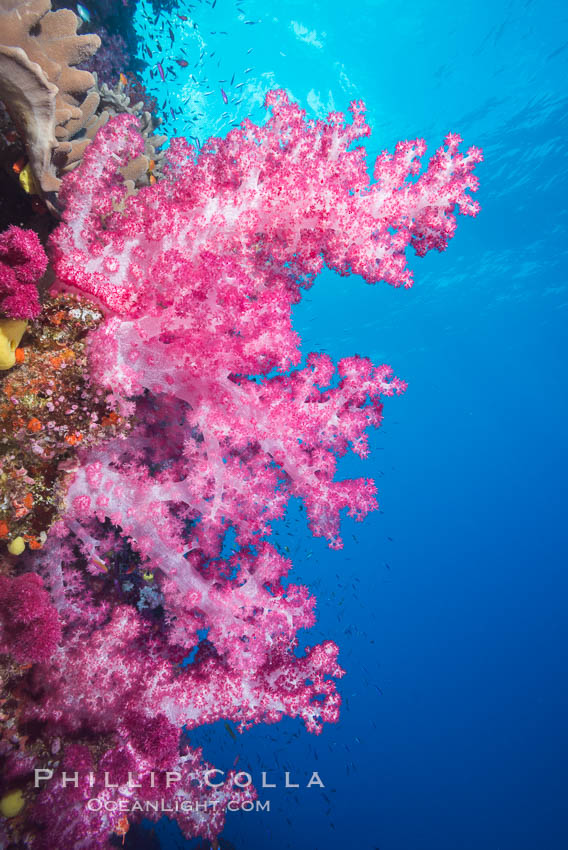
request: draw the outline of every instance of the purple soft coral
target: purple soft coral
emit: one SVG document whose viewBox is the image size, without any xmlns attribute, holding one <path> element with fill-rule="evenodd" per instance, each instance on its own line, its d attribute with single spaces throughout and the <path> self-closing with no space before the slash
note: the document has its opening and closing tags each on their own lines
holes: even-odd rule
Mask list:
<svg viewBox="0 0 568 850">
<path fill-rule="evenodd" d="M 53 606 L 49 594 L 44 587 L 42 578 L 34 573 L 27 573 L 14 578 L 0 575 L 0 654 L 5 653 L 12 655 L 20 665 L 46 661 L 53 653 L 61 636 L 61 628 L 57 612 Z"/>
</svg>

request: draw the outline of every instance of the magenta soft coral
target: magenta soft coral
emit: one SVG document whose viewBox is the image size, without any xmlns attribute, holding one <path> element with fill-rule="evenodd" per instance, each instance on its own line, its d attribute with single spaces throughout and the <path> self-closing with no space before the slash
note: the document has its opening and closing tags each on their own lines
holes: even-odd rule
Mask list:
<svg viewBox="0 0 568 850">
<path fill-rule="evenodd" d="M 412 284 L 403 251 L 411 243 L 421 255 L 433 248 L 443 250 L 455 231 L 455 207 L 464 215 L 476 215 L 478 206 L 467 193 L 478 188 L 472 169 L 482 159 L 479 149 L 471 147 L 465 156 L 458 151 L 460 137 L 450 134 L 430 162 L 427 170 L 416 180 L 425 146 L 422 140 L 398 143 L 394 155 L 384 152 L 375 160 L 374 183 L 370 182 L 362 146 L 349 151 L 351 143 L 370 133 L 361 103 L 352 103 L 353 124 L 345 124 L 343 114 L 334 112 L 329 123 L 304 120 L 304 113 L 280 91 L 266 96 L 273 115 L 262 128 L 247 122 L 223 139 L 213 139 L 204 145 L 198 158 L 183 140 L 173 140 L 169 153 L 171 164 L 170 177 L 128 201 L 127 215 L 116 213 L 103 221 L 100 214 L 112 212 L 110 188 L 119 163 L 127 150 L 139 152 L 140 144 L 129 116 L 120 116 L 104 129 L 85 155 L 82 166 L 68 178 L 62 194 L 67 204 L 66 220 L 55 236 L 59 280 L 99 298 L 109 309 L 122 315 L 154 314 L 167 302 L 182 305 L 208 291 L 206 255 L 221 266 L 232 265 L 233 291 L 244 293 L 252 287 L 251 274 L 274 294 L 284 293 L 289 304 L 297 293 L 299 280 L 309 284 L 324 263 L 343 273 L 360 273 L 369 283 L 383 279 L 396 286 Z M 195 266 L 197 272 L 180 287 L 180 273 Z"/>
<path fill-rule="evenodd" d="M 87 730 L 95 739 L 115 741 L 120 764 L 105 753 L 98 764 L 143 775 L 141 796 L 157 796 L 147 784 L 152 769 L 170 767 L 184 774 L 184 795 L 204 795 L 198 776 L 201 752 L 179 749 L 178 731 L 225 718 L 243 729 L 287 716 L 301 718 L 311 733 L 338 719 L 341 700 L 335 682 L 343 675 L 335 643 L 327 640 L 298 654 L 297 632 L 314 624 L 314 600 L 305 587 L 289 583 L 291 564 L 269 540 L 273 521 L 283 517 L 292 496 L 303 501 L 311 531 L 338 549 L 341 511 L 359 520 L 377 507 L 375 484 L 370 479 L 336 480 L 337 459 L 350 450 L 363 459 L 368 453 L 367 430 L 382 423 L 382 398 L 402 393 L 406 386 L 389 368 L 358 356 L 346 357 L 336 366 L 326 354 L 310 354 L 303 366 L 299 338 L 292 328 L 292 307 L 325 264 L 341 274 L 358 273 L 371 283 L 382 279 L 395 286 L 412 285 L 404 250 L 443 250 L 455 231 L 455 211 L 475 216 L 473 167 L 482 157 L 476 148 L 460 154 L 458 137 L 450 135 L 419 177 L 423 141 L 403 142 L 377 158 L 371 183 L 362 147 L 350 147 L 369 132 L 362 103 L 351 104 L 352 124 L 336 112 L 325 122 L 311 120 L 281 92 L 271 92 L 265 101 L 273 114 L 262 128 L 246 122 L 223 139 L 210 139 L 199 154 L 180 140 L 172 140 L 167 178 L 127 199 L 117 169 L 143 146 L 129 115 L 111 120 L 88 147 L 81 165 L 63 180 L 64 220 L 50 239 L 58 289 L 81 291 L 103 307 L 106 318 L 89 339 L 90 374 L 134 424 L 127 436 L 81 452 L 69 475 L 63 517 L 34 561 L 52 590 L 63 628 L 61 644 L 28 673 L 30 692 L 43 694 L 21 707 L 21 721 L 66 744 L 66 759 L 81 757 L 70 742 Z M 49 843 L 64 834 L 68 845 L 103 846 L 113 818 L 66 805 L 64 792 L 49 788 L 39 795 L 35 812 Z M 180 815 L 184 835 L 216 836 L 222 828 L 224 813 L 216 812 L 200 819 Z M 229 529 L 234 532 L 233 554 L 224 556 Z M 123 792 L 99 789 L 107 800 Z M 100 792 L 83 788 L 81 801 Z M 191 664 L 179 664 L 192 651 Z"/>
<path fill-rule="evenodd" d="M 47 256 L 36 233 L 31 230 L 24 230 L 16 226 L 12 226 L 0 234 L 0 313 L 9 318 L 20 319 L 30 319 L 38 316 L 41 309 L 38 294 L 37 286 L 47 267 Z"/>
<path fill-rule="evenodd" d="M 25 664 L 45 661 L 53 654 L 61 637 L 61 628 L 59 618 L 41 577 L 34 573 L 27 573 L 14 578 L 0 575 L 0 654 L 8 654 L 21 664 Z"/>
<path fill-rule="evenodd" d="M 180 669 L 176 653 L 161 639 L 152 634 L 151 626 L 132 607 L 117 606 L 109 622 L 95 630 L 87 623 L 67 636 L 64 646 L 47 662 L 33 671 L 35 687 L 43 686 L 44 693 L 40 702 L 30 702 L 22 709 L 21 718 L 24 723 L 43 724 L 51 736 L 72 735 L 86 728 L 99 735 L 117 729 L 140 759 L 162 770 L 172 758 L 172 724 L 179 731 L 183 725 L 189 730 L 222 719 L 231 720 L 243 730 L 261 722 L 276 722 L 286 715 L 301 718 L 311 732 L 321 732 L 321 723 L 337 721 L 340 702 L 333 678 L 344 675 L 337 662 L 338 649 L 330 640 L 309 650 L 301 659 L 294 655 L 295 639 L 283 640 L 281 624 L 276 620 L 273 648 L 254 669 L 245 670 L 234 666 L 216 652 L 210 644 L 202 644 L 192 664 Z M 158 736 L 153 719 L 162 715 L 167 718 L 162 739 Z"/>
</svg>

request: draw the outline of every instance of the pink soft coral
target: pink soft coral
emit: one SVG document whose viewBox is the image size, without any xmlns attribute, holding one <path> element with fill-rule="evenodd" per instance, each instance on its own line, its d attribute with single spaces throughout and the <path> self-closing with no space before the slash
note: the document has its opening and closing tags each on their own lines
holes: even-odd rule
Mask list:
<svg viewBox="0 0 568 850">
<path fill-rule="evenodd" d="M 262 128 L 248 123 L 197 151 L 174 139 L 167 177 L 127 200 L 117 169 L 143 145 L 128 115 L 111 120 L 87 149 L 81 166 L 65 178 L 61 194 L 67 211 L 51 242 L 58 288 L 78 290 L 99 302 L 107 316 L 88 341 L 92 377 L 134 424 L 127 436 L 81 452 L 69 475 L 62 518 L 34 562 L 50 587 L 64 631 L 60 646 L 28 673 L 19 693 L 30 693 L 19 719 L 47 739 L 65 740 L 64 764 L 90 765 L 92 756 L 75 742 L 87 733 L 98 742 L 96 771 L 136 771 L 142 778 L 137 797 L 156 797 L 148 783 L 153 768 L 169 767 L 183 774 L 183 792 L 200 800 L 206 790 L 199 782 L 200 751 L 181 750 L 176 731 L 225 718 L 240 728 L 297 716 L 315 734 L 340 715 L 338 648 L 329 640 L 298 654 L 298 631 L 313 625 L 315 601 L 306 588 L 289 583 L 291 564 L 269 540 L 272 521 L 283 517 L 291 497 L 303 500 L 311 530 L 338 549 L 341 511 L 359 520 L 377 507 L 375 485 L 370 479 L 335 480 L 338 459 L 350 449 L 362 459 L 368 455 L 367 430 L 382 423 L 382 397 L 404 392 L 405 385 L 389 368 L 355 355 L 335 364 L 324 354 L 310 354 L 303 366 L 298 337 L 292 328 L 291 309 L 325 264 L 342 274 L 359 273 L 368 281 L 411 286 L 404 250 L 443 250 L 455 231 L 455 210 L 474 216 L 478 209 L 467 193 L 477 187 L 472 170 L 481 152 L 458 153 L 459 137 L 450 136 L 419 177 L 423 141 L 405 142 L 377 158 L 371 184 L 362 147 L 349 147 L 368 132 L 361 103 L 352 104 L 353 123 L 336 112 L 325 122 L 311 121 L 279 91 L 266 97 L 273 114 Z M 87 794 L 117 801 L 122 789 L 58 789 L 52 786 L 39 795 L 34 813 L 47 844 L 104 846 L 113 817 L 84 811 Z M 217 836 L 222 827 L 224 811 L 203 815 L 177 815 L 185 835 Z M 226 555 L 228 532 L 233 531 L 232 554 Z"/>
<path fill-rule="evenodd" d="M 32 230 L 24 230 L 16 226 L 12 226 L 0 234 L 0 312 L 9 318 L 28 319 L 37 317 L 41 310 L 38 294 L 37 285 L 47 266 L 47 256 L 36 233 Z"/>
<path fill-rule="evenodd" d="M 142 146 L 128 115 L 116 118 L 87 150 L 82 165 L 66 181 L 62 196 L 67 205 L 66 223 L 58 230 L 54 243 L 60 281 L 100 298 L 109 310 L 124 316 L 155 315 L 175 305 L 180 316 L 203 299 L 205 312 L 212 322 L 223 303 L 231 318 L 244 312 L 245 330 L 271 323 L 271 330 L 288 327 L 286 306 L 298 298 L 299 285 L 309 285 L 325 263 L 342 274 L 359 273 L 370 283 L 383 279 L 396 286 L 412 284 L 404 252 L 411 244 L 421 256 L 431 249 L 444 250 L 456 227 L 455 211 L 475 216 L 479 207 L 466 192 L 478 188 L 472 169 L 482 159 L 480 150 L 472 147 L 465 156 L 458 151 L 460 137 L 451 133 L 429 163 L 428 169 L 416 180 L 425 146 L 423 140 L 400 142 L 392 155 L 384 151 L 376 160 L 371 184 L 362 147 L 348 150 L 353 141 L 370 134 L 361 102 L 352 103 L 353 124 L 347 126 L 341 113 L 330 114 L 328 122 L 304 120 L 304 112 L 289 102 L 285 93 L 279 90 L 266 96 L 273 115 L 262 128 L 247 122 L 223 139 L 211 139 L 198 155 L 180 139 L 171 141 L 169 179 L 129 200 L 126 213 L 112 213 L 113 199 L 124 193 L 117 182 L 108 190 L 126 152 L 139 153 Z M 211 279 L 220 276 L 222 292 L 230 280 L 233 299 L 221 302 L 210 293 Z M 288 331 L 268 344 L 276 351 L 283 342 L 282 362 L 297 343 Z M 265 345 L 256 353 L 244 337 L 243 353 L 257 370 Z M 261 303 L 242 311 L 253 294 L 265 296 Z"/>
</svg>

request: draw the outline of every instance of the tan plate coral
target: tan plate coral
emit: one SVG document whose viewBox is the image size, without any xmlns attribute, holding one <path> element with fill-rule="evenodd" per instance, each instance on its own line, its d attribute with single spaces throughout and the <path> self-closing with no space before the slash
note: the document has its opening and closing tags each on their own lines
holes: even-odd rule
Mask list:
<svg viewBox="0 0 568 850">
<path fill-rule="evenodd" d="M 90 73 L 74 67 L 94 54 L 101 44 L 98 35 L 77 35 L 79 19 L 70 9 L 51 11 L 51 0 L 0 0 L 0 95 L 18 131 L 24 139 L 33 177 L 49 207 L 54 211 L 60 180 L 59 175 L 66 165 L 78 161 L 85 146 L 108 116 L 96 116 L 99 94 L 92 89 L 95 81 Z M 85 130 L 84 138 L 76 138 L 79 130 Z"/>
</svg>

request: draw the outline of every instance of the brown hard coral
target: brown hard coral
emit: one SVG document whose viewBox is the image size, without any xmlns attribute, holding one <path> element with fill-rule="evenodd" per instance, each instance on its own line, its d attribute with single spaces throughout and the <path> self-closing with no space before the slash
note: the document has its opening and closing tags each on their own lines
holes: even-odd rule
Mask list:
<svg viewBox="0 0 568 850">
<path fill-rule="evenodd" d="M 32 171 L 46 201 L 52 210 L 56 210 L 56 197 L 60 182 L 59 176 L 79 161 L 83 148 L 109 116 L 97 114 L 99 95 L 93 90 L 94 80 L 92 74 L 74 67 L 93 55 L 101 44 L 97 35 L 77 35 L 77 28 L 81 21 L 68 9 L 51 11 L 51 0 L 0 0 L 0 96 L 25 143 Z M 75 138 L 83 130 L 84 138 Z"/>
<path fill-rule="evenodd" d="M 165 152 L 158 149 L 167 141 L 167 135 L 158 135 L 158 128 L 161 120 L 145 109 L 142 101 L 132 103 L 131 96 L 127 93 L 125 83 L 121 80 L 113 87 L 109 87 L 104 81 L 99 88 L 97 78 L 97 87 L 100 97 L 100 106 L 110 117 L 126 113 L 133 115 L 138 119 L 140 133 L 144 140 L 144 153 L 129 162 L 120 170 L 126 184 L 128 194 L 132 194 L 138 189 L 153 182 L 152 178 L 157 179 L 161 177 L 165 158 Z"/>
</svg>

